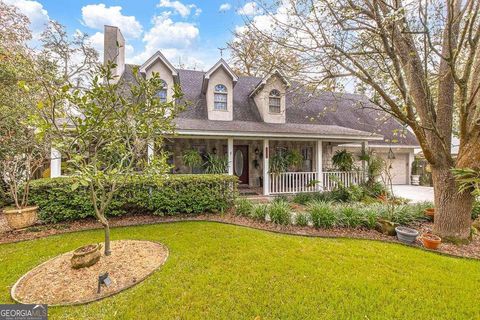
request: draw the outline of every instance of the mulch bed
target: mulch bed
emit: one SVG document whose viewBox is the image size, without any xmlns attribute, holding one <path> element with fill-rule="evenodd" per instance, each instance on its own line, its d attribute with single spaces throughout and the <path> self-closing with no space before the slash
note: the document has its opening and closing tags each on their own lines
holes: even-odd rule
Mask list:
<svg viewBox="0 0 480 320">
<path fill-rule="evenodd" d="M 36 267 L 19 279 L 12 289 L 12 298 L 18 302 L 28 304 L 69 305 L 88 303 L 110 296 L 126 289 L 142 281 L 162 265 L 168 257 L 168 249 L 161 244 L 149 241 L 120 240 L 111 242 L 112 253 L 108 256 L 102 255 L 99 261 L 92 266 L 79 269 L 72 269 L 70 261 L 73 251 L 58 256 Z M 98 276 L 108 271 L 112 283 L 108 286 L 102 285 L 100 293 L 97 293 L 98 285 Z"/>
<path fill-rule="evenodd" d="M 225 223 L 249 227 L 263 230 L 288 234 L 318 237 L 347 238 L 377 240 L 382 241 L 399 243 L 395 237 L 385 235 L 375 230 L 359 228 L 347 228 L 317 229 L 312 227 L 286 226 L 277 225 L 270 222 L 262 222 L 228 213 L 223 215 L 217 214 L 185 215 L 185 214 L 174 216 L 156 216 L 149 214 L 133 214 L 120 217 L 113 217 L 109 219 L 111 227 L 118 227 L 184 221 L 208 221 Z M 94 218 L 88 218 L 83 220 L 53 224 L 46 224 L 28 228 L 23 230 L 9 231 L 0 234 L 0 243 L 5 243 L 29 240 L 62 233 L 101 228 L 101 226 Z M 447 243 L 442 243 L 436 252 L 462 257 L 480 259 L 480 235 L 475 235 L 469 244 L 462 245 L 458 245 Z M 429 222 L 423 222 L 413 226 L 422 233 L 431 231 L 433 227 L 433 223 Z M 419 241 L 412 246 L 424 249 Z"/>
</svg>

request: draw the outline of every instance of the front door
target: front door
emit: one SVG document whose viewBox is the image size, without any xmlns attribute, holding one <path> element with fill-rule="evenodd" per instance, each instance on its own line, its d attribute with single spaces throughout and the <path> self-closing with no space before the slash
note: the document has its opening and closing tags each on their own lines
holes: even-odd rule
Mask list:
<svg viewBox="0 0 480 320">
<path fill-rule="evenodd" d="M 248 145 L 235 145 L 233 151 L 234 151 L 233 164 L 234 173 L 239 179 L 241 184 L 249 184 L 249 172 L 248 149 Z"/>
</svg>

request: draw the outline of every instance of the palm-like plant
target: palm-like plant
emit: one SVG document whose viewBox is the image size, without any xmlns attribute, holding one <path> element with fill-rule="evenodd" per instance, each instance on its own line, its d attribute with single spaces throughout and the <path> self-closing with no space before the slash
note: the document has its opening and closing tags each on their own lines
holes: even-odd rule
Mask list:
<svg viewBox="0 0 480 320">
<path fill-rule="evenodd" d="M 343 171 L 351 171 L 355 169 L 355 160 L 353 154 L 344 149 L 342 150 L 338 150 L 334 155 L 332 158 L 332 162 L 333 164 L 338 170 Z"/>
<path fill-rule="evenodd" d="M 189 149 L 184 152 L 184 153 L 182 158 L 183 162 L 186 166 L 190 167 L 192 173 L 194 168 L 198 167 L 203 163 L 202 158 L 198 150 L 193 149 Z"/>
<path fill-rule="evenodd" d="M 205 169 L 205 173 L 212 174 L 222 174 L 227 173 L 228 169 L 228 158 L 225 156 L 218 156 L 214 154 L 207 154 L 206 157 L 206 162 L 204 163 Z"/>
</svg>

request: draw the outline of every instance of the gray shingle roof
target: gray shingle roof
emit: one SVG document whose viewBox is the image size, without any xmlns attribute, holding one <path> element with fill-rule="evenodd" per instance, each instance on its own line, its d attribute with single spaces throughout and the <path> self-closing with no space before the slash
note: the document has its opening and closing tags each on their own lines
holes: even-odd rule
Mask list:
<svg viewBox="0 0 480 320">
<path fill-rule="evenodd" d="M 384 137 L 384 141 L 373 141 L 372 144 L 390 144 L 409 145 L 418 145 L 415 136 L 407 130 L 394 119 L 383 111 L 377 109 L 364 96 L 355 94 L 322 92 L 311 94 L 300 88 L 291 88 L 286 97 L 286 124 L 272 124 L 264 123 L 253 100 L 249 95 L 262 79 L 257 77 L 240 77 L 234 88 L 233 99 L 233 121 L 214 121 L 208 120 L 205 96 L 201 91 L 204 72 L 198 71 L 178 69 L 179 79 L 184 95 L 184 100 L 188 102 L 189 107 L 179 115 L 176 121 L 179 129 L 184 129 L 250 132 L 260 132 L 297 133 L 308 135 L 332 135 L 336 134 L 340 135 L 365 137 L 369 135 L 376 136 L 380 135 Z M 123 78 L 128 81 L 132 66 L 127 64 Z"/>
<path fill-rule="evenodd" d="M 380 135 L 372 135 L 371 133 L 333 125 L 300 124 L 294 123 L 287 123 L 283 124 L 273 123 L 269 123 L 254 121 L 243 121 L 239 120 L 227 121 L 209 120 L 205 119 L 177 118 L 175 121 L 177 125 L 177 130 L 182 133 L 187 134 L 191 131 L 215 132 L 219 134 L 223 133 L 235 136 L 247 136 L 249 137 L 260 136 L 283 137 L 293 136 L 303 138 L 324 138 L 329 137 L 338 139 L 347 138 L 354 140 L 358 138 L 381 139 Z"/>
</svg>

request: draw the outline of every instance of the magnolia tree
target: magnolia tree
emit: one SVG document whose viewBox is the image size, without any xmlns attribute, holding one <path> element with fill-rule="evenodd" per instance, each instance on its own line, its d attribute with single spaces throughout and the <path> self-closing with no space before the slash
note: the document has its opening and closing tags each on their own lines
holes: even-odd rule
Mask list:
<svg viewBox="0 0 480 320">
<path fill-rule="evenodd" d="M 162 82 L 158 73 L 154 73 L 151 78 L 145 79 L 135 68 L 133 72 L 134 80 L 128 83 L 122 81 L 113 76 L 114 63 L 96 67 L 88 89 L 72 89 L 71 85 L 64 86 L 59 94 L 46 102 L 44 116 L 40 127 L 52 140 L 56 148 L 68 157 L 72 176 L 76 182 L 71 188 L 86 187 L 89 191 L 95 215 L 105 229 L 105 255 L 110 255 L 110 231 L 106 211 L 116 193 L 134 176 L 142 172 L 141 175 L 163 173 L 167 171 L 166 159 L 147 161 L 147 151 L 148 143 L 161 144 L 163 136 L 173 132 L 174 128 L 172 121 L 179 109 L 179 104 L 172 101 L 163 103 L 157 94 L 162 89 Z M 175 89 L 174 100 L 180 97 L 179 89 Z"/>
<path fill-rule="evenodd" d="M 314 88 L 331 79 L 354 79 L 377 108 L 394 117 L 414 132 L 426 158 L 432 169 L 436 209 L 434 232 L 447 239 L 466 240 L 470 234 L 472 202 L 472 195 L 464 190 L 458 190 L 451 168 L 479 168 L 480 158 L 480 11 L 480 0 L 421 0 L 415 1 L 385 0 L 285 0 L 280 2 L 258 3 L 264 12 L 249 21 L 247 28 L 254 31 L 259 39 L 295 55 L 298 65 L 298 81 Z M 461 140 L 458 156 L 454 158 L 451 153 L 451 140 L 454 133 Z"/>
</svg>

